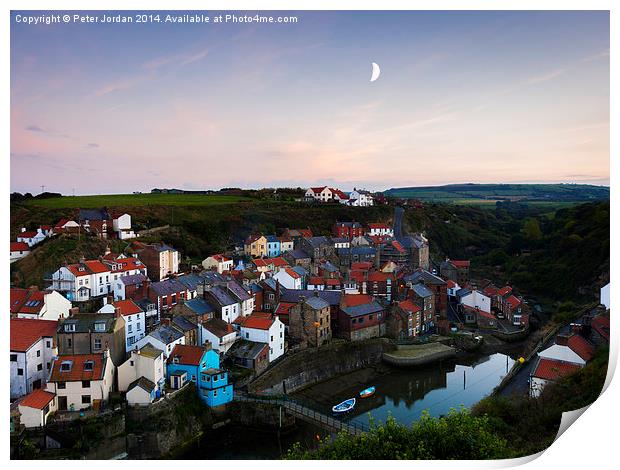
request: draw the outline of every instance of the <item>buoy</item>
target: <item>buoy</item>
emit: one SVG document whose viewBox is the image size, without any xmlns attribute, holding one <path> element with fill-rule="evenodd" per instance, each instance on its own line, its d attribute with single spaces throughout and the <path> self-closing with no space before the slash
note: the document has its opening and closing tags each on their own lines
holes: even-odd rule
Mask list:
<svg viewBox="0 0 620 470">
<path fill-rule="evenodd" d="M 523 364 L 525 361 L 526 360 L 522 357 L 518 357 L 520 358 L 518 360 L 520 364 Z"/>
</svg>

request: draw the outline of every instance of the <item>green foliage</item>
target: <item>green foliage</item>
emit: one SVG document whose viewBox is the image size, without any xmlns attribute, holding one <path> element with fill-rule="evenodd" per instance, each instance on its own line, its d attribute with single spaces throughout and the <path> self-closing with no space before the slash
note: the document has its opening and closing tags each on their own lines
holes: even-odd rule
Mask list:
<svg viewBox="0 0 620 470">
<path fill-rule="evenodd" d="M 385 459 L 495 459 L 506 455 L 508 451 L 506 441 L 491 430 L 486 417 L 472 416 L 465 408 L 459 411 L 451 410 L 447 416 L 440 418 L 432 418 L 425 412 L 419 420 L 408 427 L 396 422 L 390 415 L 385 424 L 372 426 L 370 431 L 359 436 L 352 437 L 345 433 L 339 434 L 333 442 L 323 441 L 315 451 L 305 450 L 299 445 L 293 447 L 287 454 L 286 459 L 362 459 L 366 460 Z"/>
<path fill-rule="evenodd" d="M 542 232 L 539 224 L 537 219 L 533 218 L 529 218 L 524 221 L 524 225 L 522 230 L 524 235 L 528 240 L 533 241 L 539 241 L 542 237 Z"/>
</svg>

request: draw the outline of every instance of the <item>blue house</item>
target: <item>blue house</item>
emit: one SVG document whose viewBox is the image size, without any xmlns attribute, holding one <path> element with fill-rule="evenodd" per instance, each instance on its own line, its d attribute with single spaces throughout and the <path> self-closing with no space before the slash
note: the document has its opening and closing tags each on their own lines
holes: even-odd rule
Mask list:
<svg viewBox="0 0 620 470">
<path fill-rule="evenodd" d="M 281 243 L 278 237 L 274 235 L 267 235 L 265 237 L 267 241 L 267 257 L 278 257 L 281 253 Z"/>
<path fill-rule="evenodd" d="M 199 396 L 207 406 L 215 407 L 231 402 L 233 398 L 233 385 L 228 383 L 228 372 L 220 369 L 219 353 L 211 349 L 205 349 L 199 346 L 194 346 L 177 344 L 167 359 L 167 375 L 170 379 L 170 384 L 174 389 L 183 384 L 185 380 L 194 382 Z"/>
</svg>

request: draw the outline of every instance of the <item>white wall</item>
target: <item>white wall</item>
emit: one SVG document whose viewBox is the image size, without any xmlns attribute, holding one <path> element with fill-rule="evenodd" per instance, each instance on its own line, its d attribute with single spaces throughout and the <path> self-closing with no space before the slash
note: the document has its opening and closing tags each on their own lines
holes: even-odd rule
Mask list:
<svg viewBox="0 0 620 470">
<path fill-rule="evenodd" d="M 600 295 L 600 304 L 604 305 L 607 309 L 610 309 L 610 283 L 608 283 L 608 284 L 601 288 Z"/>
<path fill-rule="evenodd" d="M 130 391 L 126 394 L 126 398 L 128 405 L 132 406 L 141 405 L 147 405 L 151 403 L 151 398 L 149 393 L 139 386 L 136 386 Z"/>
<path fill-rule="evenodd" d="M 581 365 L 585 365 L 586 363 L 580 356 L 567 346 L 559 345 L 555 344 L 542 351 L 538 354 L 540 357 L 562 361 Z"/>
<path fill-rule="evenodd" d="M 491 299 L 487 296 L 478 291 L 474 291 L 469 294 L 461 298 L 461 304 L 468 306 L 472 308 L 477 308 L 482 311 L 487 313 L 491 313 Z"/>
<path fill-rule="evenodd" d="M 56 403 L 57 399 L 55 398 L 48 404 L 48 411 L 45 415 L 43 410 L 42 410 L 26 406 L 19 405 L 18 407 L 20 414 L 20 420 L 21 424 L 28 428 L 37 427 L 41 427 L 45 425 L 48 416 L 52 413 L 56 411 Z"/>
<path fill-rule="evenodd" d="M 255 342 L 268 343 L 270 348 L 269 361 L 271 362 L 284 354 L 284 325 L 276 316 L 276 318 L 269 330 L 265 330 L 250 328 L 240 327 L 240 338 Z"/>
<path fill-rule="evenodd" d="M 48 364 L 51 367 L 53 359 L 58 354 L 52 338 L 46 337 L 42 337 L 25 352 L 10 351 L 11 355 L 17 354 L 17 361 L 10 361 L 10 394 L 11 398 L 21 397 L 33 391 L 32 385 L 34 381 L 41 380 L 41 388 L 44 388 L 49 373 Z M 17 375 L 18 369 L 23 369 L 23 375 Z M 41 370 L 38 370 L 40 365 Z"/>
<path fill-rule="evenodd" d="M 165 378 L 165 374 L 164 357 L 163 353 L 156 358 L 152 358 L 138 353 L 137 351 L 132 351 L 131 355 L 128 360 L 118 367 L 118 383 L 119 391 L 126 391 L 129 385 L 134 381 L 141 377 L 145 377 L 153 382 L 158 386 L 161 380 Z"/>
</svg>

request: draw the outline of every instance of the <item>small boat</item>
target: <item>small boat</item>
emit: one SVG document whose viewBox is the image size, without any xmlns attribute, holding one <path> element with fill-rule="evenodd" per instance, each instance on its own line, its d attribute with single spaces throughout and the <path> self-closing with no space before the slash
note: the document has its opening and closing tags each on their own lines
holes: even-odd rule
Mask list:
<svg viewBox="0 0 620 470">
<path fill-rule="evenodd" d="M 361 398 L 367 398 L 375 394 L 376 388 L 373 386 L 371 386 L 359 392 L 360 399 Z"/>
<path fill-rule="evenodd" d="M 354 398 L 350 398 L 332 407 L 332 411 L 335 413 L 344 413 L 349 411 L 353 409 L 355 405 L 356 401 L 356 399 Z"/>
</svg>

